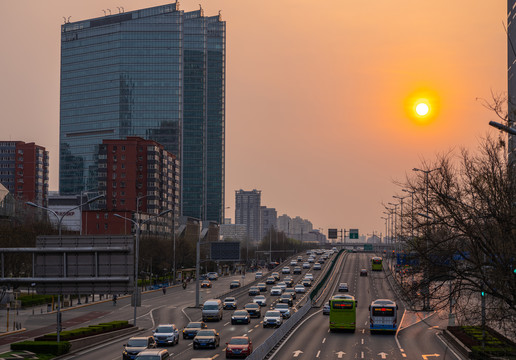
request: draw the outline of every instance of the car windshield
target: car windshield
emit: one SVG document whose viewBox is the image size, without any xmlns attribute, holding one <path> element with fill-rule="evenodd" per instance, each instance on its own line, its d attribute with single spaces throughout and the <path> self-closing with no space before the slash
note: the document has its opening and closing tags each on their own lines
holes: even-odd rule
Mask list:
<svg viewBox="0 0 516 360">
<path fill-rule="evenodd" d="M 239 316 L 246 316 L 249 314 L 247 313 L 249 312 L 245 311 L 239 310 L 241 311 L 236 311 L 235 310 L 234 315 Z"/>
<path fill-rule="evenodd" d="M 215 305 L 206 305 L 202 308 L 205 310 L 218 310 L 218 306 L 214 304 Z"/>
<path fill-rule="evenodd" d="M 289 308 L 288 305 L 289 304 L 277 304 L 276 307 L 278 309 L 287 309 Z"/>
<path fill-rule="evenodd" d="M 148 344 L 147 339 L 129 339 L 127 345 L 129 347 L 146 347 Z"/>
<path fill-rule="evenodd" d="M 159 327 L 154 331 L 157 333 L 170 333 L 174 332 L 174 328 L 171 326 L 161 326 L 163 327 Z"/>
<path fill-rule="evenodd" d="M 230 283 L 235 284 L 239 284 L 239 281 L 233 281 Z"/>
<path fill-rule="evenodd" d="M 244 307 L 249 308 L 255 308 L 253 309 L 258 308 L 258 305 L 256 304 L 249 304 Z"/>
<path fill-rule="evenodd" d="M 191 322 L 193 323 L 189 323 L 187 326 L 187 328 L 200 328 L 202 327 L 201 323 L 197 322 Z"/>
<path fill-rule="evenodd" d="M 138 355 L 136 359 L 141 360 L 159 360 L 161 359 L 160 355 Z"/>
<path fill-rule="evenodd" d="M 263 300 L 266 298 L 263 296 L 256 296 L 255 299 L 258 300 Z"/>
<path fill-rule="evenodd" d="M 214 332 L 211 330 L 200 330 L 197 334 L 197 336 L 214 336 Z"/>
<path fill-rule="evenodd" d="M 235 298 L 229 297 L 224 300 L 226 302 L 234 302 L 235 300 Z"/>
<path fill-rule="evenodd" d="M 248 339 L 244 338 L 232 338 L 229 343 L 229 344 L 234 345 L 244 345 L 248 344 Z"/>
<path fill-rule="evenodd" d="M 281 316 L 280 312 L 278 311 L 266 311 L 268 312 L 264 315 L 267 317 L 277 317 Z"/>
</svg>

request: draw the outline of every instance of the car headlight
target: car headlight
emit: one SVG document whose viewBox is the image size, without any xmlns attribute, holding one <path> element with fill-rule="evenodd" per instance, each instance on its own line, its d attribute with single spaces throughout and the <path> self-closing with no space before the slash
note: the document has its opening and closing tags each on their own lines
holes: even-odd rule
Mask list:
<svg viewBox="0 0 516 360">
<path fill-rule="evenodd" d="M 128 354 L 126 349 L 125 351 L 124 349 L 123 354 L 123 355 L 127 355 Z"/>
</svg>

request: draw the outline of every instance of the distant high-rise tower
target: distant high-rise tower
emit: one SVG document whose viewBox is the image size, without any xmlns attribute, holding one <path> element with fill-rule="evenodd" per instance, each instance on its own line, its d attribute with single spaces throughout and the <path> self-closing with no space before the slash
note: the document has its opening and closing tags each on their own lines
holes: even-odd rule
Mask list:
<svg viewBox="0 0 516 360">
<path fill-rule="evenodd" d="M 47 206 L 48 196 L 49 164 L 49 158 L 48 153 L 45 148 L 34 143 L 26 143 L 22 141 L 0 141 L 0 181 L 11 194 L 17 199 L 24 201 L 30 201 L 42 206 Z"/>
<path fill-rule="evenodd" d="M 244 224 L 247 228 L 247 233 L 250 240 L 256 242 L 261 241 L 261 191 L 257 190 L 249 191 L 239 190 L 235 192 L 235 224 Z"/>
<path fill-rule="evenodd" d="M 60 170 L 60 194 L 74 194 L 97 187 L 98 151 L 103 139 L 123 139 L 130 136 L 136 136 L 156 141 L 179 159 L 181 166 L 181 214 L 222 223 L 224 219 L 225 152 L 225 23 L 219 16 L 205 17 L 202 9 L 185 13 L 175 3 L 65 24 L 61 28 Z"/>
</svg>

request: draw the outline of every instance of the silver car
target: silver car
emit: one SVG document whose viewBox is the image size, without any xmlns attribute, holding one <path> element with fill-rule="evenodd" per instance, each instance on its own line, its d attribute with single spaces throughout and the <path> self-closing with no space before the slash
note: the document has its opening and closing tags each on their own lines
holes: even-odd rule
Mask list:
<svg viewBox="0 0 516 360">
<path fill-rule="evenodd" d="M 329 302 L 328 302 L 324 304 L 323 309 L 322 311 L 323 315 L 329 315 L 330 313 L 330 306 Z"/>
<path fill-rule="evenodd" d="M 270 310 L 265 313 L 265 314 L 263 322 L 263 326 L 264 328 L 272 326 L 273 327 L 280 327 L 283 322 L 283 317 L 280 311 L 274 310 Z"/>
</svg>

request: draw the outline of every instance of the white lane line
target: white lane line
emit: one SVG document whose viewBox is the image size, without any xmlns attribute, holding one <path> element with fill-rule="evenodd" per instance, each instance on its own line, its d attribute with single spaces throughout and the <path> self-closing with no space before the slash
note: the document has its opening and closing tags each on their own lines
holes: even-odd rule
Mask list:
<svg viewBox="0 0 516 360">
<path fill-rule="evenodd" d="M 320 349 L 317 353 L 316 358 L 319 358 L 320 352 L 321 352 Z"/>
<path fill-rule="evenodd" d="M 226 326 L 231 323 L 229 322 L 228 322 L 223 325 Z"/>
<path fill-rule="evenodd" d="M 326 338 L 323 338 L 322 343 L 324 344 L 326 340 Z"/>
<path fill-rule="evenodd" d="M 363 346 L 364 342 L 364 339 L 361 339 L 361 343 Z"/>
<path fill-rule="evenodd" d="M 363 360 L 364 356 L 364 352 L 361 352 L 361 357 Z"/>
<path fill-rule="evenodd" d="M 248 333 L 252 332 L 254 329 L 250 329 L 249 331 L 248 329 Z"/>
</svg>

